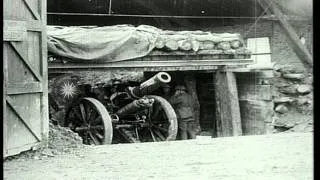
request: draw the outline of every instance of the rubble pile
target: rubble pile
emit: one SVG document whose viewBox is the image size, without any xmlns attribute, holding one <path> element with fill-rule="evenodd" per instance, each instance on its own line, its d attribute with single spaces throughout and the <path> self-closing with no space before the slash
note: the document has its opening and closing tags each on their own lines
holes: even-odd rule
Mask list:
<svg viewBox="0 0 320 180">
<path fill-rule="evenodd" d="M 74 149 L 84 147 L 84 144 L 82 143 L 82 139 L 79 135 L 68 128 L 62 127 L 58 125 L 54 125 L 50 123 L 49 129 L 50 128 L 49 132 L 49 136 L 48 149 L 52 150 L 52 153 L 57 154 L 63 153 L 70 152 Z"/>
<path fill-rule="evenodd" d="M 275 113 L 274 115 L 272 124 L 276 130 L 276 132 L 283 131 L 308 132 L 313 131 L 313 81 L 311 73 L 307 73 L 297 69 L 293 66 L 286 65 L 288 66 L 275 66 L 274 71 L 275 76 L 272 81 L 273 87 L 273 95 L 274 109 Z"/>
<path fill-rule="evenodd" d="M 85 148 L 85 146 L 82 142 L 82 138 L 76 133 L 67 128 L 61 127 L 57 125 L 53 125 L 51 122 L 49 125 L 49 131 L 48 146 L 46 147 L 42 147 L 34 148 L 34 149 L 30 151 L 26 151 L 14 156 L 7 157 L 5 160 L 18 160 L 22 161 L 26 159 L 41 159 L 51 157 L 55 157 L 53 156 L 69 153 L 75 153 L 80 149 Z"/>
</svg>

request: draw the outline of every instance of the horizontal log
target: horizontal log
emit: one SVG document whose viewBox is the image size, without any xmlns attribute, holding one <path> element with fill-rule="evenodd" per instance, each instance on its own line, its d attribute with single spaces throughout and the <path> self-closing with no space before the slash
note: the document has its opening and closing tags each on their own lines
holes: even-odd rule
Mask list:
<svg viewBox="0 0 320 180">
<path fill-rule="evenodd" d="M 178 40 L 179 49 L 186 51 L 188 51 L 192 49 L 192 43 L 188 40 L 180 40 L 179 42 Z"/>
<path fill-rule="evenodd" d="M 199 50 L 200 44 L 198 41 L 194 40 L 192 42 L 192 50 L 196 52 Z"/>
<path fill-rule="evenodd" d="M 162 38 L 158 38 L 155 45 L 156 48 L 160 49 L 164 48 L 165 44 L 165 40 Z"/>
<path fill-rule="evenodd" d="M 241 42 L 237 40 L 235 40 L 230 43 L 231 48 L 236 49 L 237 49 L 242 46 Z"/>
<path fill-rule="evenodd" d="M 214 39 L 211 33 L 205 33 L 205 32 L 202 34 L 191 34 L 190 36 L 194 39 L 198 41 L 212 41 L 212 43 Z"/>
<path fill-rule="evenodd" d="M 215 46 L 213 41 L 207 41 L 209 40 L 201 42 L 200 43 L 199 49 L 202 50 L 209 50 L 214 49 Z"/>
<path fill-rule="evenodd" d="M 188 36 L 187 35 L 183 35 L 175 33 L 173 34 L 168 35 L 170 34 L 160 34 L 160 36 L 162 39 L 173 40 L 177 41 L 182 40 L 188 39 Z"/>
<path fill-rule="evenodd" d="M 230 43 L 228 42 L 223 41 L 223 42 L 218 43 L 217 48 L 218 49 L 224 50 L 228 50 L 231 49 Z"/>
<path fill-rule="evenodd" d="M 173 40 L 169 39 L 171 40 L 167 40 L 165 44 L 165 47 L 170 50 L 173 51 L 178 50 L 179 46 L 177 42 L 178 41 Z"/>
</svg>

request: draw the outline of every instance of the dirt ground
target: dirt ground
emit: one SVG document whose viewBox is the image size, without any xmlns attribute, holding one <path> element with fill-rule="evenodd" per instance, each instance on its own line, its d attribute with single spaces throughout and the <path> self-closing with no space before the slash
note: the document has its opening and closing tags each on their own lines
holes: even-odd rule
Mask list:
<svg viewBox="0 0 320 180">
<path fill-rule="evenodd" d="M 238 180 L 265 180 L 304 180 L 313 179 L 313 133 L 280 133 L 276 134 L 253 136 L 228 137 L 224 138 L 210 138 L 203 136 L 195 140 L 163 142 L 155 143 L 121 144 L 98 146 L 87 146 L 79 148 L 71 152 L 49 156 L 43 156 L 39 158 L 19 158 L 8 160 L 4 162 L 4 179 L 12 180 L 29 179 L 123 179 L 208 179 L 223 180 L 227 179 Z"/>
</svg>

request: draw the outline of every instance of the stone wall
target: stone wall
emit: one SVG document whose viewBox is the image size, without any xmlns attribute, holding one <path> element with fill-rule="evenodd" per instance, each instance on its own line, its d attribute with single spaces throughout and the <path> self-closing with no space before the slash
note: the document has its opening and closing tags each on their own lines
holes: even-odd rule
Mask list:
<svg viewBox="0 0 320 180">
<path fill-rule="evenodd" d="M 230 26 L 213 27 L 205 30 L 220 33 L 225 32 L 236 33 L 240 33 L 244 39 L 255 37 L 270 37 L 271 53 L 271 60 L 275 63 L 274 70 L 274 77 L 271 81 L 272 87 L 272 93 L 274 104 L 274 113 L 272 122 L 267 122 L 267 133 L 271 133 L 285 131 L 313 131 L 313 75 L 307 72 L 300 60 L 291 47 L 285 32 L 277 21 L 265 21 L 261 20 L 255 26 L 253 23 L 241 24 Z M 291 23 L 299 36 L 303 36 L 305 39 L 305 45 L 310 52 L 313 53 L 313 39 L 312 24 L 308 22 L 298 22 L 296 21 Z"/>
<path fill-rule="evenodd" d="M 275 111 L 272 123 L 275 132 L 290 130 L 291 131 L 313 131 L 313 117 L 313 79 L 312 75 L 304 72 L 295 67 L 297 65 L 278 65 L 280 66 L 275 66 L 274 71 L 275 76 L 272 81 L 273 87 L 273 91 L 274 111 Z"/>
<path fill-rule="evenodd" d="M 272 58 L 272 62 L 282 65 L 293 65 L 301 71 L 304 71 L 304 68 L 301 62 L 291 47 L 285 32 L 277 21 L 273 21 L 259 20 L 257 24 L 251 23 L 245 23 L 237 24 L 230 26 L 208 27 L 202 29 L 210 31 L 217 33 L 222 33 L 226 32 L 231 33 L 240 33 L 244 39 L 258 37 L 268 37 L 270 38 Z M 299 36 L 304 36 L 306 40 L 305 44 L 308 50 L 313 54 L 313 33 L 312 29 L 313 27 L 312 23 L 308 22 L 303 22 L 295 21 L 290 23 L 296 31 Z"/>
</svg>

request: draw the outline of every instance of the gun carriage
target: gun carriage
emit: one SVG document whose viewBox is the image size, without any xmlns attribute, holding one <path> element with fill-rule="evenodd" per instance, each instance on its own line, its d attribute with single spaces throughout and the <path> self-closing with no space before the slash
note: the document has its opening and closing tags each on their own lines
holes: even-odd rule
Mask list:
<svg viewBox="0 0 320 180">
<path fill-rule="evenodd" d="M 52 90 L 51 97 L 57 97 L 57 94 L 63 95 L 62 91 L 69 91 L 64 93 L 64 99 L 68 101 L 64 103 L 64 108 L 65 113 L 64 121 L 59 124 L 66 127 L 76 132 L 82 137 L 85 144 L 94 144 L 96 145 L 128 142 L 132 143 L 137 142 L 164 141 L 175 140 L 177 132 L 177 120 L 176 115 L 171 105 L 163 98 L 151 94 L 163 84 L 170 82 L 171 78 L 169 74 L 164 72 L 159 72 L 151 78 L 136 86 L 131 86 L 120 88 L 121 84 L 115 84 L 110 87 L 94 87 L 101 94 L 94 93 L 88 89 L 88 85 L 81 85 L 77 86 L 70 78 L 65 79 L 61 78 L 55 84 L 59 90 Z M 159 111 L 165 115 L 160 118 L 158 109 L 162 109 Z M 72 98 L 67 95 L 74 94 Z"/>
</svg>

